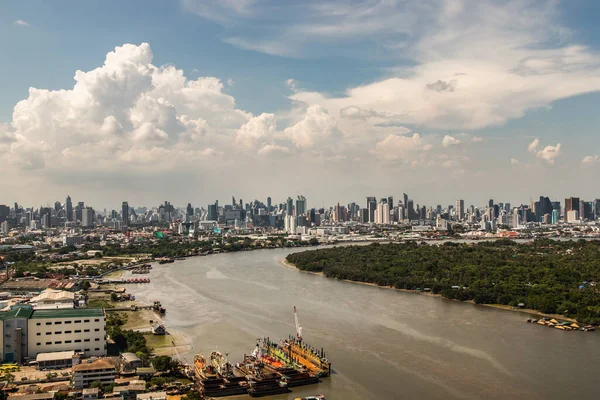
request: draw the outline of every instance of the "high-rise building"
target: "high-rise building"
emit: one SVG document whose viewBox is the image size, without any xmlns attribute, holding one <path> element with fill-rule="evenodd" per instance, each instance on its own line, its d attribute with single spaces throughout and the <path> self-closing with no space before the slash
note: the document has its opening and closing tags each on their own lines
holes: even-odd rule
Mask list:
<svg viewBox="0 0 600 400">
<path fill-rule="evenodd" d="M 375 221 L 373 221 L 377 224 L 389 224 L 390 222 L 390 207 L 386 200 L 384 203 L 383 198 L 378 205 L 376 210 L 375 217 Z"/>
<path fill-rule="evenodd" d="M 377 202 L 375 197 L 367 197 L 366 200 L 367 204 L 367 208 L 369 216 L 368 222 L 373 223 L 375 222 L 375 214 L 377 206 Z"/>
<path fill-rule="evenodd" d="M 218 202 L 215 202 L 215 204 L 210 204 L 208 205 L 207 216 L 207 220 L 210 221 L 217 221 L 218 219 Z"/>
<path fill-rule="evenodd" d="M 303 196 L 301 195 L 297 197 L 296 204 L 296 214 L 297 216 L 305 214 L 307 210 L 306 207 L 306 198 Z"/>
<path fill-rule="evenodd" d="M 291 197 L 287 197 L 289 198 L 286 201 L 286 215 L 294 215 L 293 212 L 293 201 Z"/>
<path fill-rule="evenodd" d="M 192 206 L 191 207 L 191 203 L 188 203 L 186 210 L 186 215 L 190 216 L 194 214 L 194 210 Z"/>
<path fill-rule="evenodd" d="M 65 209 L 66 217 L 68 221 L 72 221 L 73 219 L 73 210 L 71 197 L 68 195 L 65 202 Z"/>
<path fill-rule="evenodd" d="M 52 223 L 52 209 L 49 207 L 41 207 L 40 210 L 40 218 L 41 224 L 43 228 L 47 228 L 51 227 Z"/>
<path fill-rule="evenodd" d="M 465 213 L 464 206 L 464 200 L 460 199 L 456 201 L 456 216 L 458 221 L 460 221 L 464 220 L 465 215 L 463 214 Z"/>
<path fill-rule="evenodd" d="M 267 197 L 267 211 L 270 212 L 272 211 L 272 201 L 271 197 Z"/>
<path fill-rule="evenodd" d="M 566 222 L 568 223 L 572 223 L 576 222 L 579 218 L 579 211 L 573 209 L 566 212 Z"/>
<path fill-rule="evenodd" d="M 127 201 L 123 201 L 122 204 L 122 213 L 121 213 L 123 225 L 124 226 L 126 227 L 129 226 L 129 206 Z"/>
<path fill-rule="evenodd" d="M 415 213 L 413 200 L 408 199 L 406 205 L 406 210 L 405 214 L 406 214 L 408 220 L 415 220 L 417 219 L 417 215 L 416 217 Z"/>
<path fill-rule="evenodd" d="M 580 204 L 579 198 L 574 197 L 570 197 L 565 199 L 565 203 L 564 212 L 565 216 L 566 216 L 568 212 L 574 210 L 579 212 L 580 208 Z"/>
<path fill-rule="evenodd" d="M 93 208 L 89 207 L 86 207 L 82 209 L 82 216 L 81 225 L 84 227 L 93 227 L 94 223 L 94 212 Z"/>
<path fill-rule="evenodd" d="M 0 205 L 0 223 L 3 222 L 9 217 L 10 213 L 10 207 L 6 205 Z"/>
<path fill-rule="evenodd" d="M 408 219 L 409 215 L 408 217 L 408 195 L 405 193 L 403 193 L 403 197 L 404 213 L 403 218 Z"/>
<path fill-rule="evenodd" d="M 559 220 L 560 215 L 560 211 L 556 209 L 554 209 L 552 210 L 551 219 L 551 223 L 553 224 L 557 224 Z"/>
<path fill-rule="evenodd" d="M 0 233 L 7 235 L 9 232 L 9 225 L 8 221 L 3 221 L 5 222 L 0 223 Z"/>
</svg>

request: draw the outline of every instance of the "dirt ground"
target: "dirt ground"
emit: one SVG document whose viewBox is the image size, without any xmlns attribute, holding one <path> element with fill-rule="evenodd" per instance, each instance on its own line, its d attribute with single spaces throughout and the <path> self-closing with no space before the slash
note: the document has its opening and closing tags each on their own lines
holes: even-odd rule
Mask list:
<svg viewBox="0 0 600 400">
<path fill-rule="evenodd" d="M 41 371 L 34 367 L 28 366 L 20 367 L 20 370 L 12 373 L 15 377 L 14 383 L 18 383 L 17 384 L 23 380 L 28 380 L 45 379 L 49 371 L 50 372 L 55 373 L 59 376 L 61 376 L 61 373 L 67 373 L 70 375 L 71 371 L 71 368 L 62 369 L 58 370 L 46 371 Z M 70 379 L 70 376 L 66 378 L 67 380 Z M 25 377 L 26 379 L 22 379 Z"/>
</svg>

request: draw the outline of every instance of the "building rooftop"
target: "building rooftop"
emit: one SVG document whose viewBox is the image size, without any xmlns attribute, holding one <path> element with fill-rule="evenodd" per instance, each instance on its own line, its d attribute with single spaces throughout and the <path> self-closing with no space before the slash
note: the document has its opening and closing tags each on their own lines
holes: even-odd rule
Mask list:
<svg viewBox="0 0 600 400">
<path fill-rule="evenodd" d="M 137 394 L 137 400 L 142 400 L 165 399 L 168 397 L 167 396 L 166 392 L 153 392 L 149 393 Z"/>
<path fill-rule="evenodd" d="M 55 394 L 53 393 L 35 393 L 37 394 L 19 395 L 17 394 L 13 395 L 9 395 L 8 398 L 10 400 L 46 400 L 53 399 Z"/>
<path fill-rule="evenodd" d="M 41 318 L 66 318 L 89 317 L 104 317 L 104 313 L 103 309 L 97 308 L 80 308 L 76 309 L 55 309 L 37 310 L 33 311 L 32 319 Z"/>
<path fill-rule="evenodd" d="M 73 351 L 64 351 L 60 352 L 55 352 L 41 353 L 37 354 L 36 358 L 36 362 L 53 361 L 63 360 L 72 358 L 75 354 L 75 352 Z"/>
<path fill-rule="evenodd" d="M 68 301 L 74 301 L 74 293 L 66 291 L 50 289 L 47 289 L 43 291 L 39 295 L 35 297 L 30 300 L 31 303 L 47 302 Z"/>
<path fill-rule="evenodd" d="M 99 388 L 84 388 L 82 392 L 83 395 L 92 395 L 96 394 L 96 396 L 99 392 Z"/>
<path fill-rule="evenodd" d="M 121 356 L 125 362 L 126 361 L 127 363 L 140 362 L 141 362 L 141 360 L 136 354 L 129 352 L 125 352 L 127 353 L 122 353 Z"/>
<path fill-rule="evenodd" d="M 6 312 L 0 312 L 0 319 L 2 320 L 6 319 L 19 318 L 31 318 L 31 316 L 33 312 L 33 310 L 29 306 L 27 307 L 16 307 Z"/>
<path fill-rule="evenodd" d="M 106 359 L 100 359 L 91 363 L 84 363 L 76 365 L 72 369 L 73 373 L 78 372 L 86 372 L 98 370 L 111 369 L 116 369 L 114 364 L 111 360 L 104 358 Z"/>
</svg>

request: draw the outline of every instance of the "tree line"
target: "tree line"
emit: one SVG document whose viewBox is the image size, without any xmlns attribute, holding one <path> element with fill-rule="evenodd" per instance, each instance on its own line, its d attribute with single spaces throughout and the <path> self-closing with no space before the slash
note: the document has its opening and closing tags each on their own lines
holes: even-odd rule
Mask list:
<svg viewBox="0 0 600 400">
<path fill-rule="evenodd" d="M 376 243 L 366 246 L 348 246 L 308 251 L 288 255 L 287 260 L 301 270 L 317 272 L 323 272 L 325 276 L 410 290 L 430 290 L 447 298 L 464 301 L 471 300 L 479 304 L 501 304 L 515 306 L 522 302 L 525 307 L 548 313 L 562 314 L 586 323 L 600 324 L 600 294 L 595 282 L 600 282 L 600 241 L 556 241 L 545 239 L 526 243 L 503 240 L 473 244 L 446 242 L 442 245 L 431 245 L 414 242 L 383 244 Z"/>
</svg>

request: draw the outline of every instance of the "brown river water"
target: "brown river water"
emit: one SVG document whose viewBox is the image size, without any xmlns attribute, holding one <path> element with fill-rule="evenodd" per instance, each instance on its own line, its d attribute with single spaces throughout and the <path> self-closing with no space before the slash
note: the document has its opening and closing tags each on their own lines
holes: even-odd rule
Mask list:
<svg viewBox="0 0 600 400">
<path fill-rule="evenodd" d="M 315 347 L 324 348 L 335 373 L 318 385 L 296 388 L 288 395 L 273 396 L 268 399 L 288 399 L 320 393 L 329 400 L 378 399 L 551 399 L 568 398 L 591 399 L 600 397 L 600 332 L 566 332 L 526 323 L 528 315 L 428 296 L 340 281 L 302 272 L 281 265 L 280 260 L 291 252 L 307 249 L 274 249 L 195 257 L 165 265 L 156 264 L 148 276 L 153 283 L 127 287 L 142 302 L 161 301 L 167 310 L 164 322 L 168 330 L 179 331 L 189 338 L 192 348 L 185 356 L 190 363 L 195 353 L 208 354 L 215 349 L 227 354 L 234 364 L 252 351 L 258 337 L 285 338 L 294 332 L 293 306 L 297 307 L 305 341 Z"/>
</svg>

